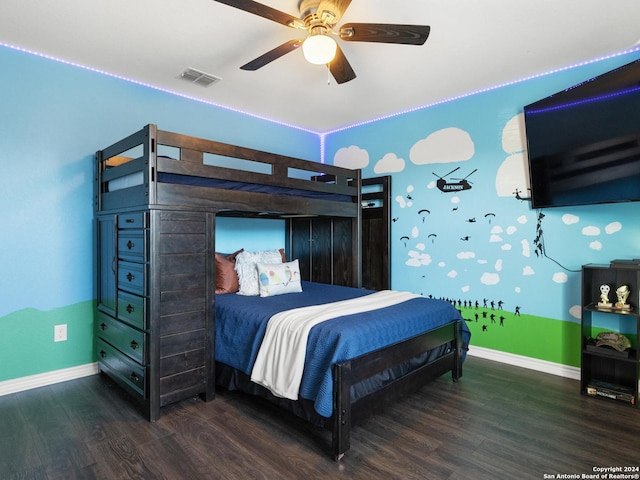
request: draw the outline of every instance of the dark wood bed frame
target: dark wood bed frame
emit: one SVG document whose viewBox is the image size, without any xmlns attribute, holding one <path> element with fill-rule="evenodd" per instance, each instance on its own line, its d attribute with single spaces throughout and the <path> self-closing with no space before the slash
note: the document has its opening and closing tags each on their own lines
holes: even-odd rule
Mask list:
<svg viewBox="0 0 640 480">
<path fill-rule="evenodd" d="M 219 216 L 233 216 L 286 219 L 289 250 L 305 252 L 310 248 L 296 244 L 301 217 L 323 222 L 314 234 L 329 235 L 329 258 L 333 265 L 348 266 L 346 275 L 323 277 L 324 282 L 358 287 L 362 286 L 362 181 L 361 172 L 160 130 L 153 124 L 96 153 L 97 281 L 97 316 L 96 327 L 100 370 L 113 378 L 139 403 L 146 417 L 152 421 L 159 418 L 162 406 L 198 394 L 206 401 L 215 397 L 214 321 L 215 247 L 215 219 Z M 332 432 L 332 453 L 338 461 L 349 447 L 351 425 L 378 411 L 387 404 L 449 371 L 456 382 L 462 372 L 461 321 L 452 319 L 451 323 L 413 338 L 334 365 L 334 413 L 327 426 Z M 162 173 L 247 182 L 352 197 L 350 202 L 242 191 L 160 182 L 157 177 Z M 449 352 L 375 392 L 353 402 L 350 397 L 350 386 L 446 343 L 453 345 Z M 129 218 L 140 219 L 139 236 L 144 240 L 139 263 L 144 279 L 138 293 L 144 318 L 132 328 L 128 288 L 125 270 L 132 263 L 121 261 L 125 240 L 139 230 L 127 230 Z M 141 175 L 142 183 L 115 191 L 110 191 L 109 182 L 132 174 Z M 181 302 L 175 276 L 193 285 L 200 295 Z M 120 333 L 136 335 L 135 341 L 118 343 L 120 337 L 105 334 L 105 323 L 104 318 Z M 239 172 L 238 167 L 226 164 L 239 161 L 244 164 L 260 165 L 266 169 Z M 196 243 L 182 246 L 183 241 L 169 240 L 168 232 L 182 234 Z M 161 148 L 173 149 L 176 153 L 169 158 L 162 157 Z M 389 202 L 387 190 L 383 216 L 388 215 Z M 185 251 L 194 265 L 184 265 Z M 313 269 L 309 267 L 306 276 L 313 277 Z M 300 171 L 309 175 L 301 179 Z"/>
</svg>

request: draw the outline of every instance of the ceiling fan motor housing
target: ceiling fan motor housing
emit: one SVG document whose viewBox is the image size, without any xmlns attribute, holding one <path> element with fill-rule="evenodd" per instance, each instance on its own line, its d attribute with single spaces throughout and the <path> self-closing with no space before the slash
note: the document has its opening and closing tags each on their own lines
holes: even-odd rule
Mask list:
<svg viewBox="0 0 640 480">
<path fill-rule="evenodd" d="M 303 19 L 309 15 L 315 14 L 318 6 L 320 2 L 319 0 L 300 0 L 298 7 L 300 14 L 300 18 Z"/>
</svg>

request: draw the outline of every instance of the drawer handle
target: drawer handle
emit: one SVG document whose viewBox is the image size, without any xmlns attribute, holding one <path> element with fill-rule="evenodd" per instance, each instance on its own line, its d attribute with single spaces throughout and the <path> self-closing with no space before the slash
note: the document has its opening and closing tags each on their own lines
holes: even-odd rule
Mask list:
<svg viewBox="0 0 640 480">
<path fill-rule="evenodd" d="M 101 330 L 105 331 L 107 327 L 107 326 L 104 322 L 100 324 L 100 326 Z"/>
<path fill-rule="evenodd" d="M 100 357 L 102 358 L 106 357 L 107 354 L 106 353 L 104 350 L 101 350 L 99 353 Z"/>
<path fill-rule="evenodd" d="M 130 223 L 128 224 L 134 223 L 134 219 L 132 218 L 126 218 L 125 221 L 125 223 Z"/>
<path fill-rule="evenodd" d="M 130 314 L 134 311 L 134 307 L 130 304 L 128 304 L 126 308 L 126 311 Z"/>
<path fill-rule="evenodd" d="M 130 240 L 129 240 L 126 245 L 129 250 L 130 250 L 136 245 Z"/>
<path fill-rule="evenodd" d="M 130 272 L 128 272 L 126 276 L 126 279 L 130 282 L 135 278 L 133 274 Z"/>
<path fill-rule="evenodd" d="M 131 381 L 138 382 L 139 380 L 139 379 L 138 375 L 134 372 L 132 372 L 129 377 Z"/>
<path fill-rule="evenodd" d="M 139 346 L 139 344 L 134 340 L 132 340 L 130 344 L 131 348 L 134 350 L 136 350 Z"/>
</svg>

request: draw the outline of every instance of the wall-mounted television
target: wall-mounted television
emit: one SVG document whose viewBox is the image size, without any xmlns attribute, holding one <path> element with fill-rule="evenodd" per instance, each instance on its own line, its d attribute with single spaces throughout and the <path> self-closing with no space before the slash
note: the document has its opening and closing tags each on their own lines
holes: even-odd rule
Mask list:
<svg viewBox="0 0 640 480">
<path fill-rule="evenodd" d="M 524 107 L 524 112 L 529 164 L 532 208 L 582 205 L 604 203 L 640 201 L 640 59 L 593 78 Z"/>
</svg>

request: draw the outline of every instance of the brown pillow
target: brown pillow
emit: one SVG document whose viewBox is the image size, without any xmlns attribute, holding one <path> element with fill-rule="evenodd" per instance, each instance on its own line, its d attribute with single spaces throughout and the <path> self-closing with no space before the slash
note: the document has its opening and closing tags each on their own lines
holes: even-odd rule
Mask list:
<svg viewBox="0 0 640 480">
<path fill-rule="evenodd" d="M 215 294 L 234 293 L 239 290 L 239 283 L 238 276 L 235 270 L 235 264 L 236 256 L 243 251 L 243 248 L 231 254 L 215 253 L 216 283 L 215 290 Z"/>
</svg>

